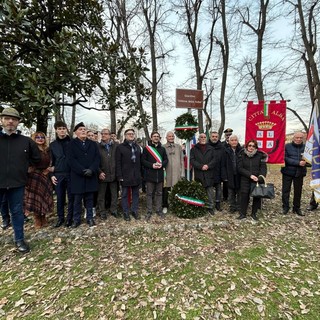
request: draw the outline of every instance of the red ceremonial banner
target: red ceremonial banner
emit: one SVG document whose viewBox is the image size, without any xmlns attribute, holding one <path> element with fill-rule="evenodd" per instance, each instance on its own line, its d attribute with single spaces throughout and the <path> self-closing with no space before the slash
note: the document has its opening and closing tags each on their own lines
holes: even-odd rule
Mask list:
<svg viewBox="0 0 320 320">
<path fill-rule="evenodd" d="M 257 104 L 252 101 L 248 101 L 246 123 L 246 133 L 245 140 L 247 141 L 253 139 L 257 140 L 259 149 L 267 153 L 268 155 L 268 163 L 279 164 L 284 164 L 285 133 L 286 131 L 286 100 L 280 101 L 269 101 L 271 102 L 259 101 Z"/>
</svg>

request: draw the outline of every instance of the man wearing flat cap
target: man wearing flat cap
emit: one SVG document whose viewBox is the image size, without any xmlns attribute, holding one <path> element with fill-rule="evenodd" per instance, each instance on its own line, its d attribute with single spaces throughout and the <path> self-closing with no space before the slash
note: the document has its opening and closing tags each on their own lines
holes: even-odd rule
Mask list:
<svg viewBox="0 0 320 320">
<path fill-rule="evenodd" d="M 35 142 L 31 139 L 21 135 L 17 128 L 18 124 L 21 119 L 19 112 L 13 108 L 5 108 L 0 115 L 2 129 L 0 132 L 0 148 L 2 155 L 0 158 L 0 204 L 4 196 L 7 198 L 11 214 L 11 219 L 14 232 L 14 236 L 15 244 L 19 252 L 26 253 L 30 251 L 28 244 L 24 241 L 24 222 L 23 203 L 25 186 L 27 181 L 29 164 L 35 164 L 41 160 L 40 152 Z"/>
<path fill-rule="evenodd" d="M 70 167 L 71 192 L 74 196 L 73 217 L 73 221 L 72 228 L 76 228 L 81 224 L 82 200 L 84 200 L 87 214 L 86 215 L 86 219 L 89 227 L 93 227 L 95 224 L 93 217 L 93 202 L 94 192 L 98 192 L 98 176 L 100 160 L 100 155 L 97 143 L 94 141 L 87 139 L 87 133 L 86 128 L 83 122 L 81 122 L 74 127 L 74 132 L 77 137 L 69 143 L 67 153 L 67 160 Z"/>
</svg>

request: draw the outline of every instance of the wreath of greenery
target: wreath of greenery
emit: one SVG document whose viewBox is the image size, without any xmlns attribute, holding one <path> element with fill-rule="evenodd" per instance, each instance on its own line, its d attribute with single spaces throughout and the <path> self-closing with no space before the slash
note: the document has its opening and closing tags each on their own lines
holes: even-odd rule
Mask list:
<svg viewBox="0 0 320 320">
<path fill-rule="evenodd" d="M 176 120 L 175 126 L 177 127 L 180 126 L 198 126 L 198 123 L 195 117 L 190 113 L 185 113 L 178 117 Z M 175 133 L 178 138 L 187 140 L 191 140 L 194 135 L 198 130 L 199 129 L 195 128 L 193 129 L 179 130 L 175 130 Z"/>
<path fill-rule="evenodd" d="M 178 194 L 181 196 L 185 196 L 194 198 L 200 200 L 204 201 L 206 203 L 208 199 L 206 191 L 200 183 L 195 181 L 190 181 L 183 179 L 178 182 L 172 189 L 170 193 L 169 199 L 170 203 L 170 212 L 180 218 L 192 219 L 194 218 L 201 217 L 207 214 L 207 210 L 206 207 L 202 207 L 193 205 L 192 204 L 188 204 L 176 198 L 175 195 Z"/>
</svg>

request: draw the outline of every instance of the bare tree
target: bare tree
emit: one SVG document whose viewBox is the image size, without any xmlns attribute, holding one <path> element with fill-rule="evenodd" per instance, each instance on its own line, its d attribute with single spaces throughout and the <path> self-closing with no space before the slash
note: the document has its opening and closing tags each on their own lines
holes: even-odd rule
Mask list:
<svg viewBox="0 0 320 320">
<path fill-rule="evenodd" d="M 299 53 L 300 57 L 304 64 L 306 74 L 308 83 L 308 90 L 312 106 L 318 108 L 320 114 L 320 98 L 319 75 L 319 71 L 316 56 L 319 56 L 317 44 L 318 32 L 318 26 L 320 15 L 320 0 L 303 2 L 301 0 L 291 1 L 287 0 L 286 2 L 294 9 L 291 12 L 294 18 L 295 30 L 296 32 L 292 41 L 291 45 L 292 50 Z M 293 46 L 296 42 L 297 46 Z"/>
<path fill-rule="evenodd" d="M 212 62 L 215 40 L 214 30 L 220 14 L 216 1 L 208 2 L 208 6 L 204 5 L 205 1 L 201 0 L 180 0 L 172 2 L 179 18 L 177 25 L 183 27 L 177 27 L 176 32 L 181 35 L 186 37 L 187 41 L 190 46 L 194 71 L 192 78 L 196 84 L 196 89 L 201 90 L 203 89 L 203 83 L 205 78 L 210 78 L 214 70 L 212 67 Z M 200 132 L 204 132 L 203 119 L 203 111 L 198 109 L 198 119 Z M 208 102 L 208 98 L 205 103 L 205 111 Z M 212 89 L 211 87 L 208 94 L 212 94 Z M 207 119 L 209 116 L 206 110 Z"/>
<path fill-rule="evenodd" d="M 170 11 L 166 6 L 166 0 L 140 0 L 140 5 L 143 12 L 144 21 L 146 25 L 146 34 L 148 37 L 148 45 L 150 53 L 151 76 L 146 78 L 151 86 L 151 99 L 152 121 L 152 130 L 159 130 L 158 119 L 158 87 L 163 78 L 168 73 L 160 69 L 161 62 L 168 56 L 172 49 L 166 50 L 164 45 L 161 40 L 160 32 L 162 25 L 166 20 Z M 162 34 L 164 31 L 162 28 Z"/>
</svg>

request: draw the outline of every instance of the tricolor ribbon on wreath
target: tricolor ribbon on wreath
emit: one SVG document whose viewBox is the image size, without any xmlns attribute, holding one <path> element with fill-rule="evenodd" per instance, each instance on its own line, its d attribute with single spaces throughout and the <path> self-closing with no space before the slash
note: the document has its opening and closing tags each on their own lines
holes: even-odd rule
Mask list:
<svg viewBox="0 0 320 320">
<path fill-rule="evenodd" d="M 176 125 L 175 130 L 179 131 L 183 130 L 185 131 L 197 129 L 199 127 L 196 125 L 180 125 L 182 126 L 177 126 Z"/>
<path fill-rule="evenodd" d="M 205 206 L 205 202 L 201 200 L 186 196 L 181 196 L 183 195 L 176 194 L 175 197 L 179 200 L 186 203 L 191 205 L 198 206 L 202 207 Z"/>
</svg>

